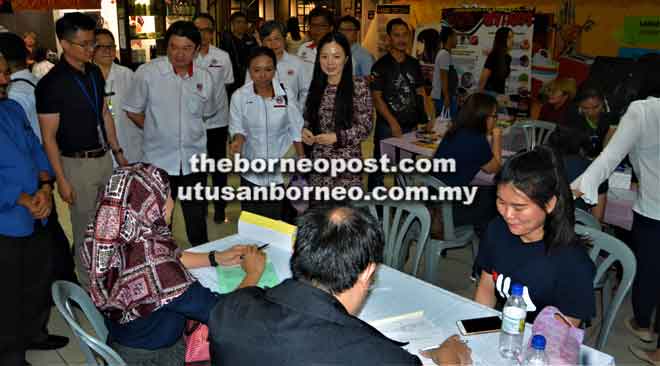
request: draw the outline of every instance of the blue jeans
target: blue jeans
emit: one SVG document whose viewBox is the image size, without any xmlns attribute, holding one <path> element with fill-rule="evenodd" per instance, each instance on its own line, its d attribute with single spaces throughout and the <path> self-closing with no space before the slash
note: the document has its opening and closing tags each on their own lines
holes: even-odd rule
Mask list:
<svg viewBox="0 0 660 366">
<path fill-rule="evenodd" d="M 444 108 L 444 98 L 441 97 L 440 99 L 433 99 L 434 104 L 436 112 L 436 117 L 439 117 L 442 112 Z M 457 114 L 458 106 L 456 97 L 451 97 L 450 106 L 450 119 L 454 119 Z"/>
</svg>

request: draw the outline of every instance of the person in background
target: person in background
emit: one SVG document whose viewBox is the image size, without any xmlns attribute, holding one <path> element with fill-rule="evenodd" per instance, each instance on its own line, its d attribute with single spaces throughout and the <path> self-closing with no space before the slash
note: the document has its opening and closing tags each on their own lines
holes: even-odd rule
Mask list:
<svg viewBox="0 0 660 366">
<path fill-rule="evenodd" d="M 99 198 L 96 214 L 88 226 L 83 252 L 83 261 L 90 278 L 90 297 L 103 315 L 108 329 L 108 344 L 115 349 L 126 363 L 133 366 L 147 366 L 152 365 L 179 366 L 184 364 L 185 348 L 182 336 L 187 317 L 207 324 L 209 313 L 217 301 L 217 296 L 197 282 L 187 269 L 209 266 L 227 266 L 240 264 L 247 274 L 239 287 L 256 286 L 264 268 L 265 256 L 253 246 L 237 245 L 227 250 L 207 253 L 182 252 L 175 242 L 169 226 L 174 205 L 166 172 L 152 165 L 139 163 L 115 170 Z"/>
<path fill-rule="evenodd" d="M 424 46 L 418 50 L 415 57 L 419 60 L 425 82 L 425 93 L 430 94 L 432 87 L 434 64 L 434 60 L 441 45 L 440 43 L 439 32 L 435 29 L 429 28 L 421 31 L 417 36 L 417 42 Z"/>
<path fill-rule="evenodd" d="M 80 259 L 80 251 L 86 227 L 94 212 L 97 193 L 103 188 L 112 172 L 112 155 L 120 166 L 128 164 L 116 135 L 114 120 L 105 102 L 105 80 L 101 71 L 92 61 L 96 44 L 94 33 L 96 22 L 90 16 L 77 12 L 66 14 L 56 22 L 56 32 L 64 53 L 57 65 L 45 76 L 39 82 L 36 89 L 36 103 L 44 148 L 55 173 L 58 191 L 63 201 L 69 205 L 74 243 L 76 269 L 78 273 L 78 279 L 83 287 L 87 287 L 87 277 L 82 270 Z M 113 154 L 108 153 L 109 148 Z"/>
<path fill-rule="evenodd" d="M 576 94 L 576 84 L 575 79 L 569 78 L 559 78 L 552 81 L 548 86 L 548 98 L 546 103 L 541 107 L 539 115 L 535 118 L 543 121 L 552 122 L 562 125 L 566 125 L 566 116 L 568 109 L 572 102 Z"/>
<path fill-rule="evenodd" d="M 261 289 L 257 287 L 244 288 L 220 298 L 209 317 L 209 331 L 212 362 L 219 365 L 233 365 L 250 366 L 263 365 L 266 359 L 270 365 L 302 366 L 313 365 L 360 365 L 365 366 L 388 365 L 422 365 L 421 360 L 401 348 L 402 343 L 389 339 L 356 316 L 367 297 L 379 264 L 383 259 L 384 237 L 380 222 L 366 210 L 346 206 L 313 208 L 305 212 L 298 222 L 298 229 L 290 263 L 293 277 L 270 289 Z M 471 364 L 471 350 L 456 336 L 451 336 L 434 349 L 423 353 L 424 357 L 431 358 L 434 364 L 460 366 Z"/>
<path fill-rule="evenodd" d="M 32 73 L 37 79 L 41 79 L 44 76 L 55 66 L 48 58 L 48 49 L 44 48 L 37 48 L 34 52 L 34 63 L 32 66 Z"/>
<path fill-rule="evenodd" d="M 399 17 L 388 21 L 386 28 L 388 41 L 391 46 L 390 50 L 373 65 L 371 72 L 373 98 L 377 113 L 376 127 L 374 134 L 374 148 L 373 157 L 377 159 L 381 158 L 380 141 L 390 137 L 399 137 L 403 134 L 415 130 L 418 124 L 427 123 L 428 119 L 424 103 L 425 94 L 424 89 L 424 80 L 419 62 L 407 54 L 411 38 L 411 33 L 408 24 Z M 380 172 L 369 174 L 369 190 L 383 185 L 384 175 Z"/>
<path fill-rule="evenodd" d="M 437 172 L 432 174 L 448 186 L 470 186 L 476 174 L 481 170 L 490 174 L 498 173 L 502 163 L 502 130 L 496 126 L 497 118 L 497 103 L 494 97 L 481 93 L 475 93 L 468 98 L 449 129 L 441 141 L 434 155 L 435 159 L 454 159 L 456 163 L 456 171 L 452 173 Z M 466 205 L 461 202 L 455 202 L 453 209 L 454 226 L 474 225 L 479 235 L 483 233 L 485 227 L 497 214 L 495 206 L 495 192 L 491 187 L 481 186 L 477 191 L 477 195 L 471 205 Z M 442 214 L 440 208 L 433 208 L 433 218 L 439 218 Z M 433 236 L 439 236 L 438 230 L 433 230 Z M 442 228 L 436 220 L 434 220 L 435 227 Z M 489 135 L 492 142 L 487 141 Z"/>
<path fill-rule="evenodd" d="M 368 81 L 365 77 L 354 77 L 352 73 L 351 52 L 348 39 L 338 32 L 333 32 L 324 36 L 319 43 L 319 51 L 305 111 L 305 123 L 306 127 L 303 131 L 303 141 L 312 147 L 311 159 L 363 159 L 361 143 L 368 138 L 373 124 L 373 106 Z M 338 186 L 349 187 L 353 186 L 362 187 L 362 174 L 345 172 L 335 178 L 328 174 L 314 173 L 310 174 L 310 185 L 320 187 L 334 187 Z"/>
<path fill-rule="evenodd" d="M 307 85 L 311 84 L 314 73 L 315 65 L 317 57 L 317 46 L 321 39 L 327 34 L 334 31 L 334 14 L 329 10 L 322 7 L 315 7 L 308 15 L 308 20 L 309 30 L 308 34 L 311 39 L 310 41 L 304 43 L 298 50 L 297 56 L 301 58 L 305 64 L 304 75 Z"/>
<path fill-rule="evenodd" d="M 231 59 L 234 82 L 226 89 L 230 98 L 234 91 L 244 85 L 247 68 L 247 63 L 249 55 L 252 49 L 258 46 L 258 44 L 253 36 L 248 33 L 248 25 L 247 16 L 243 13 L 239 11 L 231 14 L 230 19 L 231 32 L 222 32 L 219 48 L 227 52 Z"/>
<path fill-rule="evenodd" d="M 289 97 L 279 81 L 275 79 L 277 64 L 276 56 L 270 48 L 258 47 L 253 50 L 250 56 L 248 65 L 252 82 L 247 83 L 234 93 L 231 100 L 229 130 L 231 138 L 230 151 L 232 155 L 237 154 L 246 159 L 282 159 L 293 143 L 298 157 L 305 157 L 300 138 L 304 122 L 296 103 Z M 270 201 L 245 201 L 241 202 L 242 210 L 279 220 L 282 219 L 284 206 L 282 200 Z M 241 185 L 251 188 L 274 185 L 283 185 L 284 181 L 282 175 L 278 172 L 260 173 L 248 172 L 241 175 Z"/>
<path fill-rule="evenodd" d="M 506 93 L 506 81 L 510 74 L 512 58 L 509 54 L 512 48 L 514 39 L 514 34 L 512 29 L 507 27 L 502 27 L 497 30 L 495 36 L 492 48 L 485 62 L 484 67 L 479 80 L 479 90 L 493 95 L 499 98 Z"/>
<path fill-rule="evenodd" d="M 12 33 L 0 34 L 0 49 L 9 67 L 11 82 L 8 89 L 9 98 L 19 103 L 26 114 L 33 132 L 41 144 L 41 135 L 36 107 L 35 87 L 38 81 L 27 68 L 26 60 L 28 55 L 22 38 Z M 52 255 L 54 279 L 77 282 L 70 243 L 60 224 L 55 206 L 55 201 L 53 198 L 51 212 L 48 218 L 47 227 L 51 234 L 53 241 Z"/>
<path fill-rule="evenodd" d="M 218 88 L 214 86 L 213 77 L 207 69 L 194 66 L 194 59 L 201 45 L 201 35 L 192 21 L 177 21 L 168 28 L 165 35 L 165 42 L 167 46 L 167 56 L 157 58 L 139 67 L 135 74 L 133 87 L 124 100 L 123 107 L 131 120 L 144 130 L 144 161 L 155 165 L 169 173 L 172 198 L 177 199 L 178 187 L 193 187 L 198 184 L 206 187 L 207 177 L 206 173 L 192 171 L 189 161 L 192 156 L 207 153 L 207 142 L 205 121 L 218 113 L 220 106 L 214 103 L 225 92 L 223 84 Z M 199 245 L 208 242 L 207 226 L 207 202 L 202 199 L 181 200 L 181 204 L 188 240 L 193 245 Z"/>
<path fill-rule="evenodd" d="M 23 39 L 26 48 L 28 52 L 28 57 L 26 62 L 29 68 L 35 63 L 35 58 L 34 54 L 38 47 L 38 37 L 36 32 L 29 32 L 23 33 Z"/>
<path fill-rule="evenodd" d="M 115 63 L 116 53 L 117 48 L 114 37 L 111 31 L 99 28 L 95 30 L 95 35 L 96 45 L 94 55 L 94 62 L 100 69 L 105 80 L 105 90 L 106 102 L 115 122 L 117 136 L 119 143 L 124 149 L 124 155 L 129 163 L 134 163 L 143 160 L 143 131 L 131 121 L 121 107 L 124 98 L 129 92 L 132 86 L 134 76 L 133 71 L 128 68 Z"/>
<path fill-rule="evenodd" d="M 219 107 L 217 114 L 206 120 L 207 144 L 208 157 L 216 160 L 226 158 L 227 154 L 227 147 L 229 103 L 227 94 L 228 86 L 234 83 L 233 67 L 228 53 L 212 45 L 216 29 L 214 17 L 207 13 L 200 13 L 192 20 L 202 36 L 201 47 L 195 59 L 195 67 L 204 68 L 213 76 L 214 87 L 219 88 L 215 95 L 219 98 L 212 102 Z M 228 222 L 225 215 L 226 201 L 219 199 L 213 202 L 214 210 L 213 221 L 218 224 Z M 213 186 L 220 188 L 227 186 L 227 173 L 215 172 L 210 174 L 212 179 Z"/>
<path fill-rule="evenodd" d="M 586 155 L 591 146 L 589 135 L 583 131 L 568 127 L 562 126 L 558 126 L 548 139 L 548 145 L 552 147 L 562 157 L 566 176 L 568 181 L 572 182 L 586 170 L 592 162 Z M 598 221 L 602 222 L 604 216 L 607 200 L 608 182 L 604 181 L 598 188 L 598 197 L 596 205 L 588 205 L 583 199 L 579 198 L 575 200 L 575 207 L 591 213 Z"/>
<path fill-rule="evenodd" d="M 593 289 L 595 266 L 587 252 L 588 239 L 575 234 L 575 219 L 573 199 L 565 175 L 561 158 L 549 147 L 542 145 L 531 151 L 519 153 L 508 160 L 496 177 L 497 195 L 496 205 L 500 215 L 491 222 L 480 242 L 476 265 L 482 270 L 474 301 L 487 306 L 500 308 L 510 295 L 510 285 L 516 283 L 522 284 L 527 313 L 527 322 L 532 323 L 540 311 L 547 306 L 555 306 L 565 315 L 573 326 L 579 327 L 582 322 L 588 321 L 595 315 L 595 301 Z"/>
<path fill-rule="evenodd" d="M 592 147 L 587 153 L 589 157 L 594 158 L 598 156 L 612 136 L 619 122 L 619 116 L 615 113 L 609 111 L 609 107 L 603 94 L 596 87 L 584 84 L 575 99 L 576 108 L 568 112 L 566 119 L 566 125 L 584 131 L 590 136 L 592 143 Z"/>
<path fill-rule="evenodd" d="M 256 39 L 258 44 L 262 46 L 261 42 L 260 33 L 261 28 L 265 22 L 264 18 L 260 17 L 257 17 L 253 25 L 250 29 L 249 33 L 252 34 L 253 38 Z"/>
<path fill-rule="evenodd" d="M 365 48 L 360 45 L 360 34 L 361 26 L 359 20 L 352 16 L 348 15 L 341 18 L 338 22 L 338 29 L 348 40 L 351 46 L 351 54 L 353 66 L 353 76 L 358 77 L 365 77 L 370 75 L 371 69 L 374 63 L 374 58 Z"/>
<path fill-rule="evenodd" d="M 456 94 L 457 96 L 458 76 L 452 60 L 451 50 L 455 48 L 457 43 L 457 37 L 453 28 L 447 26 L 443 26 L 440 33 L 440 43 L 442 48 L 438 51 L 435 58 L 433 76 L 431 96 L 433 100 L 435 108 L 436 116 L 440 116 L 443 111 L 448 111 L 450 118 L 455 118 L 458 108 Z"/>
<path fill-rule="evenodd" d="M 625 320 L 624 324 L 631 333 L 644 342 L 652 342 L 654 338 L 651 318 L 655 308 L 655 333 L 660 333 L 660 267 L 657 262 L 660 257 L 660 247 L 656 238 L 660 236 L 660 161 L 660 85 L 660 69 L 649 69 L 639 93 L 638 100 L 631 103 L 608 144 L 582 175 L 572 183 L 572 187 L 588 204 L 597 202 L 599 184 L 607 179 L 627 154 L 640 181 L 639 190 L 633 209 L 632 246 L 637 262 L 637 269 L 632 291 L 633 317 Z M 644 349 L 632 344 L 629 348 L 636 357 L 652 365 L 660 365 L 660 338 L 654 350 Z"/>
<path fill-rule="evenodd" d="M 284 25 L 276 21 L 266 21 L 261 28 L 261 34 L 262 46 L 269 48 L 275 53 L 277 60 L 275 79 L 283 83 L 287 96 L 291 97 L 291 101 L 296 102 L 299 109 L 303 108 L 305 100 L 307 96 L 309 85 L 304 78 L 304 63 L 299 57 L 289 54 L 285 49 L 285 42 L 284 35 L 285 30 Z M 252 80 L 249 71 L 246 77 L 246 83 Z"/>
<path fill-rule="evenodd" d="M 306 38 L 301 35 L 298 18 L 296 17 L 290 17 L 287 22 L 286 26 L 287 30 L 286 43 L 286 47 L 288 52 L 293 55 L 297 55 L 298 51 L 301 45 L 306 42 Z"/>
<path fill-rule="evenodd" d="M 6 60 L 0 52 L 0 245 L 3 251 L 0 257 L 0 273 L 6 293 L 0 305 L 0 364 L 8 366 L 21 366 L 30 365 L 25 360 L 26 349 L 53 350 L 66 346 L 69 338 L 48 334 L 47 326 L 50 313 L 50 287 L 52 283 L 52 249 L 54 245 L 50 231 L 46 229 L 47 220 L 52 209 L 52 178 L 54 174 L 40 143 L 30 126 L 29 121 L 20 104 L 8 98 L 7 88 L 10 82 L 10 71 Z"/>
</svg>

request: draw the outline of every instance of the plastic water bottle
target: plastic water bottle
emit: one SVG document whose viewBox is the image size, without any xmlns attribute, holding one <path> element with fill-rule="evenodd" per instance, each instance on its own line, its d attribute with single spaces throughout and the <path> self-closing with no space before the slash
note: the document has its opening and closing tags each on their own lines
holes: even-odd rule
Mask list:
<svg viewBox="0 0 660 366">
<path fill-rule="evenodd" d="M 544 336 L 540 335 L 534 335 L 532 339 L 531 346 L 526 355 L 522 366 L 548 366 L 549 364 L 548 360 L 546 356 L 545 351 L 546 341 Z"/>
<path fill-rule="evenodd" d="M 502 311 L 502 326 L 499 341 L 499 350 L 502 357 L 509 359 L 518 359 L 522 352 L 522 344 L 524 332 L 526 315 L 526 305 L 522 296 L 524 287 L 520 284 L 513 284 L 511 287 L 511 295 L 508 299 Z"/>
</svg>

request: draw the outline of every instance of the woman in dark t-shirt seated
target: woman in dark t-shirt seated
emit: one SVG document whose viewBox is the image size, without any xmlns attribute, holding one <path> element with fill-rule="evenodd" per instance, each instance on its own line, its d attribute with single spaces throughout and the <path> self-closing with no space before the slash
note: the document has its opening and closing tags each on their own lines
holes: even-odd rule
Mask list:
<svg viewBox="0 0 660 366">
<path fill-rule="evenodd" d="M 575 103 L 566 113 L 565 118 L 566 126 L 578 129 L 588 134 L 591 140 L 591 146 L 587 153 L 587 157 L 594 158 L 598 156 L 613 134 L 619 121 L 620 117 L 615 113 L 610 111 L 604 95 L 596 88 L 585 84 L 578 93 L 575 99 Z"/>
<path fill-rule="evenodd" d="M 572 182 L 583 173 L 589 166 L 592 162 L 586 156 L 591 147 L 590 137 L 585 131 L 566 127 L 559 127 L 549 137 L 548 144 L 553 148 L 561 155 L 564 165 L 564 170 L 568 182 Z M 602 222 L 607 201 L 608 183 L 606 179 L 598 188 L 598 201 L 596 205 L 589 205 L 581 198 L 575 199 L 575 207 L 591 213 L 596 219 Z"/>
<path fill-rule="evenodd" d="M 476 93 L 469 97 L 450 128 L 442 140 L 434 155 L 438 159 L 455 159 L 456 172 L 435 172 L 434 176 L 450 187 L 469 186 L 477 173 L 482 170 L 488 173 L 495 173 L 499 171 L 502 159 L 501 154 L 501 129 L 496 126 L 497 115 L 496 111 L 497 103 L 494 97 L 481 93 Z M 454 206 L 454 226 L 460 226 L 470 224 L 486 224 L 495 215 L 494 198 L 494 190 L 487 187 L 480 187 L 477 192 L 477 196 L 471 205 L 465 205 L 461 202 L 457 202 Z M 487 139 L 488 135 L 492 136 L 492 144 Z"/>
<path fill-rule="evenodd" d="M 588 240 L 575 234 L 574 205 L 567 181 L 563 173 L 563 163 L 550 147 L 540 146 L 531 151 L 517 154 L 506 163 L 496 178 L 497 190 L 497 206 L 500 216 L 492 221 L 480 243 L 477 264 L 482 270 L 474 301 L 491 307 L 502 306 L 510 293 L 512 283 L 521 283 L 524 287 L 523 297 L 527 306 L 527 322 L 533 322 L 539 312 L 546 306 L 553 305 L 565 314 L 574 326 L 579 326 L 582 321 L 587 321 L 595 314 L 595 302 L 593 290 L 595 267 L 588 255 L 586 247 Z"/>
</svg>

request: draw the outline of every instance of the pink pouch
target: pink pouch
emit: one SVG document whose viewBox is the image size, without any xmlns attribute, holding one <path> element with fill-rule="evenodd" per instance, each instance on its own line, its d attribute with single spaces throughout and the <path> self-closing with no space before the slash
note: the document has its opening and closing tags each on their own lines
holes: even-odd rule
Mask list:
<svg viewBox="0 0 660 366">
<path fill-rule="evenodd" d="M 574 327 L 556 307 L 551 306 L 547 306 L 538 314 L 532 328 L 532 335 L 540 334 L 546 338 L 546 345 L 545 352 L 551 365 L 579 365 L 579 352 L 584 336 L 584 330 Z"/>
<path fill-rule="evenodd" d="M 208 327 L 206 325 L 194 320 L 188 320 L 184 332 L 184 340 L 186 345 L 185 364 L 187 366 L 211 366 L 210 356 Z"/>
</svg>

